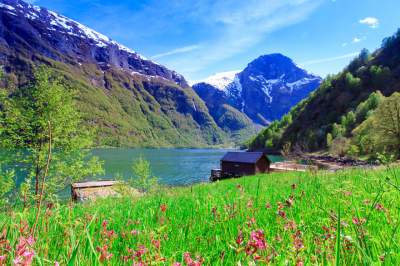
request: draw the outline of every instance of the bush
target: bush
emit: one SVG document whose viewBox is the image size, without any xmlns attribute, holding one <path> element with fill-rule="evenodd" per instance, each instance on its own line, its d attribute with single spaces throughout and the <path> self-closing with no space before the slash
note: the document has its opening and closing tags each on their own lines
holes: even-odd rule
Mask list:
<svg viewBox="0 0 400 266">
<path fill-rule="evenodd" d="M 133 172 L 134 176 L 130 179 L 130 182 L 129 182 L 131 186 L 137 189 L 141 192 L 148 192 L 155 191 L 159 186 L 157 177 L 153 176 L 151 172 L 150 163 L 146 160 L 141 157 L 139 159 L 135 161 L 132 167 Z"/>
</svg>

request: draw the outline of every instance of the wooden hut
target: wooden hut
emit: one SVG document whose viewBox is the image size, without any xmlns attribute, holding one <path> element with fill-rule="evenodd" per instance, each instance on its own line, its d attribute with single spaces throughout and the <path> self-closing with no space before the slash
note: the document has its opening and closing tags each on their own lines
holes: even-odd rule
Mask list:
<svg viewBox="0 0 400 266">
<path fill-rule="evenodd" d="M 71 186 L 71 196 L 74 201 L 81 201 L 92 200 L 98 198 L 112 196 L 117 196 L 118 194 L 115 187 L 122 183 L 115 181 L 91 181 L 89 182 L 73 183 Z"/>
<path fill-rule="evenodd" d="M 219 179 L 227 178 L 232 177 L 239 177 L 249 175 L 254 175 L 258 173 L 264 173 L 270 171 L 270 166 L 271 162 L 265 153 L 261 152 L 228 152 L 223 157 L 220 162 L 220 169 L 216 169 L 212 170 L 211 179 L 213 181 Z"/>
</svg>

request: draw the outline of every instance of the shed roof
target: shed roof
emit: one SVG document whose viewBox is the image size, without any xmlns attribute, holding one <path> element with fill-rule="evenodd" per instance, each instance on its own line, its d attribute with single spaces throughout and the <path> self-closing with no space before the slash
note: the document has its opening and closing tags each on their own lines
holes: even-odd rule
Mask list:
<svg viewBox="0 0 400 266">
<path fill-rule="evenodd" d="M 104 187 L 111 186 L 115 185 L 119 183 L 118 181 L 91 181 L 87 182 L 73 183 L 72 186 L 74 188 L 85 188 Z"/>
<path fill-rule="evenodd" d="M 222 161 L 229 162 L 248 163 L 255 163 L 264 156 L 269 160 L 267 156 L 262 152 L 227 152 L 221 160 Z"/>
</svg>

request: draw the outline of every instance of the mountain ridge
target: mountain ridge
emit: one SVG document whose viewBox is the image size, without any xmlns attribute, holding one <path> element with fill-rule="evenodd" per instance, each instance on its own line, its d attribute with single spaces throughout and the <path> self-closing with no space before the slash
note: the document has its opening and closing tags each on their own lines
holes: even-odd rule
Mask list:
<svg viewBox="0 0 400 266">
<path fill-rule="evenodd" d="M 147 59 L 103 35 L 61 15 L 43 8 L 37 7 L 19 0 L 1 0 L 0 5 L 0 62 L 6 73 L 5 85 L 13 87 L 23 87 L 32 80 L 35 66 L 45 64 L 55 70 L 72 86 L 78 88 L 77 106 L 81 110 L 86 124 L 97 127 L 97 145 L 124 146 L 176 146 L 181 147 L 223 145 L 227 141 L 225 133 L 217 126 L 203 102 L 191 88 L 183 76 Z"/>
<path fill-rule="evenodd" d="M 203 81 L 193 85 L 193 88 L 206 103 L 208 107 L 215 105 L 212 101 L 212 94 L 220 103 L 221 97 L 226 99 L 224 103 L 236 109 L 250 119 L 253 124 L 263 126 L 267 125 L 276 119 L 280 119 L 283 115 L 289 111 L 291 107 L 303 99 L 320 84 L 321 78 L 315 75 L 311 74 L 297 66 L 291 59 L 279 53 L 263 55 L 250 62 L 244 70 L 240 71 L 235 71 L 218 73 L 208 78 Z"/>
</svg>

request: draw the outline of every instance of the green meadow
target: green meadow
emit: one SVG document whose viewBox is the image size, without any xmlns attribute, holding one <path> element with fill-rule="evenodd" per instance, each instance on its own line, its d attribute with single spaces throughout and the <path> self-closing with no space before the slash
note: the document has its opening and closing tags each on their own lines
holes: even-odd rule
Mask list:
<svg viewBox="0 0 400 266">
<path fill-rule="evenodd" d="M 34 265 L 260 265 L 268 264 L 279 265 L 400 265 L 400 167 L 387 167 L 376 170 L 357 169 L 335 172 L 273 173 L 196 185 L 190 187 L 160 188 L 139 198 L 127 195 L 117 198 L 110 198 L 84 203 L 69 202 L 43 208 L 34 233 L 30 232 L 36 216 L 35 208 L 22 210 L 22 206 L 16 206 L 0 214 L 0 227 L 2 234 L 0 238 L 0 265 L 10 265 L 21 256 L 22 252 L 30 254 Z"/>
</svg>

